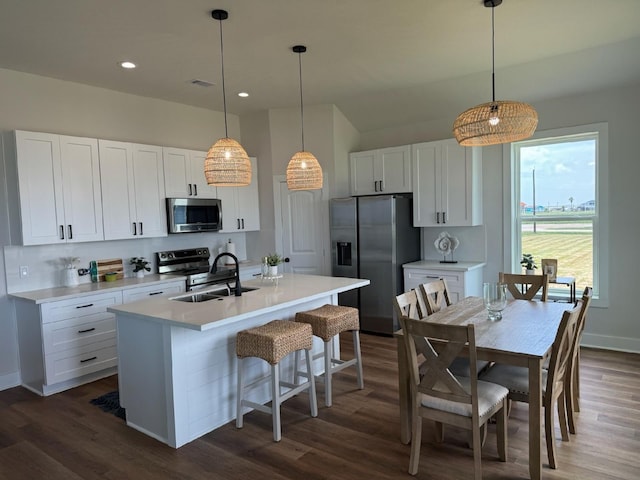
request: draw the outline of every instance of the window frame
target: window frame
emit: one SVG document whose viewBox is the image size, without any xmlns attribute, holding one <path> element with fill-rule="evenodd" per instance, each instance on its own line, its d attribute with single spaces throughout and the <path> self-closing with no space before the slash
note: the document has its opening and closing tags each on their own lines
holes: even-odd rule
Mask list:
<svg viewBox="0 0 640 480">
<path fill-rule="evenodd" d="M 521 218 L 519 206 L 520 196 L 520 165 L 518 153 L 518 146 L 530 144 L 546 144 L 562 142 L 562 137 L 577 137 L 590 135 L 596 135 L 595 195 L 596 209 L 592 218 L 593 224 L 593 258 L 594 294 L 592 305 L 598 307 L 608 307 L 609 301 L 609 231 L 608 227 L 609 195 L 608 158 L 609 154 L 608 139 L 608 123 L 598 123 L 578 126 L 538 131 L 528 140 L 503 145 L 503 183 L 504 226 L 504 266 L 507 271 L 520 272 L 521 244 L 520 240 Z M 578 296 L 582 293 L 577 291 Z M 546 219 L 543 221 L 554 221 Z"/>
</svg>

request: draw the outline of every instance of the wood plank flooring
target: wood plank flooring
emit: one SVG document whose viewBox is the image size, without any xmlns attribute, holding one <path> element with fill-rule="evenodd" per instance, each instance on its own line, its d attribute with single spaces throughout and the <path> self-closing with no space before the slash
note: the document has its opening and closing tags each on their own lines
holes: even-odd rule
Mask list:
<svg viewBox="0 0 640 480">
<path fill-rule="evenodd" d="M 353 368 L 335 376 L 333 407 L 323 407 L 323 387 L 318 383 L 319 417 L 309 417 L 307 397 L 305 393 L 286 402 L 282 409 L 283 439 L 279 444 L 272 441 L 270 417 L 260 412 L 253 412 L 245 416 L 245 427 L 238 431 L 232 423 L 176 450 L 127 427 L 123 421 L 89 403 L 91 399 L 118 388 L 115 376 L 48 397 L 42 398 L 20 387 L 0 392 L 0 479 L 182 479 L 309 479 L 408 479 L 409 446 L 399 442 L 397 372 L 395 339 L 361 334 L 366 389 L 357 391 Z M 544 445 L 543 478 L 596 480 L 639 479 L 640 473 L 640 355 L 584 349 L 582 356 L 582 400 L 577 422 L 578 433 L 568 443 L 562 442 L 556 426 L 559 470 L 548 468 Z M 465 433 L 448 428 L 444 444 L 435 444 L 432 425 L 425 421 L 419 479 L 445 480 L 471 478 L 473 470 L 472 451 L 467 447 Z M 495 435 L 492 425 L 483 453 L 482 465 L 485 479 L 528 479 L 528 405 L 515 403 L 509 421 L 509 459 L 507 463 L 498 462 Z M 350 358 L 350 335 L 342 339 L 344 357 Z"/>
</svg>

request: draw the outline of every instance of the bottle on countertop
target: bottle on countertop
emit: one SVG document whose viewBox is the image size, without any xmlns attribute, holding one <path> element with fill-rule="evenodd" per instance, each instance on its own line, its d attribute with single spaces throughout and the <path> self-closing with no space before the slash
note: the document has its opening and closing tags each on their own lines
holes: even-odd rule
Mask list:
<svg viewBox="0 0 640 480">
<path fill-rule="evenodd" d="M 90 277 L 92 282 L 98 282 L 97 265 L 96 261 L 90 261 Z"/>
</svg>

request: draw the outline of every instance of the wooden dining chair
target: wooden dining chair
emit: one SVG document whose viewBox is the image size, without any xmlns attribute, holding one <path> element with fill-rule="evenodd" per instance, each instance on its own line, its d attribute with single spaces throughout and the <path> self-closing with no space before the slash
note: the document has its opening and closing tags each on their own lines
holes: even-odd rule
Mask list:
<svg viewBox="0 0 640 480">
<path fill-rule="evenodd" d="M 514 299 L 534 300 L 534 298 L 539 291 L 541 291 L 541 301 L 547 301 L 548 295 L 548 275 L 544 274 L 540 275 L 530 275 L 506 273 L 499 272 L 499 282 L 506 284 L 509 292 Z"/>
<path fill-rule="evenodd" d="M 576 331 L 583 300 L 579 300 L 575 308 L 564 312 L 552 347 L 548 371 L 543 369 L 542 373 L 543 381 L 543 403 L 545 414 L 545 434 L 550 468 L 557 469 L 554 432 L 554 407 L 557 406 L 560 428 L 563 441 L 569 441 L 565 398 L 566 394 L 565 379 L 571 367 L 572 349 L 572 341 Z M 513 365 L 495 364 L 486 372 L 479 377 L 483 380 L 499 384 L 509 389 L 509 400 L 529 403 L 529 381 L 528 368 Z"/>
<path fill-rule="evenodd" d="M 421 308 L 422 312 L 426 312 L 426 317 L 435 313 L 452 304 L 450 297 L 446 280 L 442 278 L 441 279 L 419 285 L 418 290 L 418 303 Z M 457 357 L 450 366 L 452 373 L 457 376 L 470 376 L 469 361 L 467 357 Z M 477 374 L 488 366 L 490 362 L 484 361 L 477 361 Z"/>
<path fill-rule="evenodd" d="M 447 283 L 445 279 L 442 278 L 432 282 L 420 284 L 418 288 L 421 297 L 424 301 L 424 306 L 426 311 L 426 315 L 430 315 L 441 310 L 443 308 L 452 304 L 450 298 Z"/>
<path fill-rule="evenodd" d="M 411 318 L 418 319 L 423 316 L 416 291 L 414 289 L 394 297 L 394 308 L 398 318 L 405 316 Z"/>
<path fill-rule="evenodd" d="M 569 374 L 566 379 L 566 386 L 567 390 L 566 401 L 567 415 L 569 432 L 576 435 L 575 413 L 580 411 L 579 401 L 580 391 L 580 345 L 586 321 L 586 315 L 593 296 L 593 289 L 586 286 L 582 296 L 582 303 L 572 347 L 572 353 L 571 368 Z"/>
<path fill-rule="evenodd" d="M 508 390 L 502 386 L 478 380 L 477 376 L 465 377 L 455 377 L 448 368 L 452 361 L 467 348 L 472 371 L 476 369 L 477 356 L 475 342 L 475 332 L 473 323 L 466 326 L 439 324 L 403 316 L 399 318 L 402 326 L 410 374 L 412 413 L 412 432 L 409 474 L 417 475 L 420 456 L 423 418 L 431 419 L 438 424 L 444 423 L 462 428 L 471 432 L 475 474 L 474 479 L 478 480 L 482 479 L 481 459 L 482 437 L 481 427 L 493 416 L 497 416 L 497 444 L 500 461 L 507 461 L 507 426 L 506 406 Z M 442 342 L 438 352 L 433 346 L 432 341 Z M 424 362 L 420 365 L 418 359 L 419 352 L 424 355 Z M 420 346 L 425 344 L 429 347 L 422 352 Z M 443 440 L 438 429 L 438 442 Z"/>
</svg>

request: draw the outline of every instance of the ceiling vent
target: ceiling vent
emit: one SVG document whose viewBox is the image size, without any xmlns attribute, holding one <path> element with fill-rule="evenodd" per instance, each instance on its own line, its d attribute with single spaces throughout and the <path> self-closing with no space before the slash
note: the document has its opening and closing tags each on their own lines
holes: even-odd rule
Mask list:
<svg viewBox="0 0 640 480">
<path fill-rule="evenodd" d="M 191 84 L 202 87 L 210 87 L 215 85 L 216 84 L 203 80 L 198 79 L 194 79 L 190 81 Z"/>
</svg>

